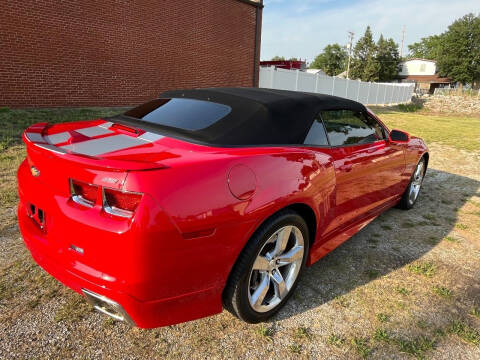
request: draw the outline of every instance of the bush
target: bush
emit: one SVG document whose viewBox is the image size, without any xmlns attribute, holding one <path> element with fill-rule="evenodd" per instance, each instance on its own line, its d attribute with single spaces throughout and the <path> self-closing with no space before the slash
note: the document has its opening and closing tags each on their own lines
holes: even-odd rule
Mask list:
<svg viewBox="0 0 480 360">
<path fill-rule="evenodd" d="M 415 103 L 409 103 L 407 104 L 400 104 L 398 105 L 398 109 L 403 112 L 415 112 L 421 109 L 422 109 L 423 106 L 421 104 Z"/>
</svg>

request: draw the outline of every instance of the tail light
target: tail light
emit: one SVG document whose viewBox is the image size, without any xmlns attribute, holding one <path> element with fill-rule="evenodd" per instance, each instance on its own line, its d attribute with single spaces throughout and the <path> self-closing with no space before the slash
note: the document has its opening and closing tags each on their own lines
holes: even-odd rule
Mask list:
<svg viewBox="0 0 480 360">
<path fill-rule="evenodd" d="M 72 200 L 77 203 L 89 207 L 93 207 L 96 202 L 98 194 L 98 186 L 90 184 L 76 180 L 70 179 L 70 188 L 72 196 Z"/>
<path fill-rule="evenodd" d="M 97 199 L 99 196 L 99 189 L 101 189 L 101 203 L 104 211 L 109 214 L 121 217 L 128 218 L 132 217 L 140 202 L 143 194 L 134 192 L 123 191 L 102 187 L 95 185 L 72 179 L 70 179 L 70 189 L 72 197 L 71 198 L 75 203 L 92 208 L 97 203 Z"/>
<path fill-rule="evenodd" d="M 143 195 L 139 193 L 130 192 L 126 192 L 107 188 L 102 188 L 103 205 L 104 211 L 110 214 L 118 216 L 128 218 L 132 217 L 134 212 L 138 206 Z"/>
</svg>

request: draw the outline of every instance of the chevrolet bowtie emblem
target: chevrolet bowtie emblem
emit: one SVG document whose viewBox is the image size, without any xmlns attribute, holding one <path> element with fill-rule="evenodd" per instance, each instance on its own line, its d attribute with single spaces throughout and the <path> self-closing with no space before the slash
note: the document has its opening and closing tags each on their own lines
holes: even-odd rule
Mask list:
<svg viewBox="0 0 480 360">
<path fill-rule="evenodd" d="M 34 177 L 38 177 L 40 175 L 40 171 L 34 166 L 31 166 L 30 171 L 31 169 L 31 172 Z"/>
</svg>

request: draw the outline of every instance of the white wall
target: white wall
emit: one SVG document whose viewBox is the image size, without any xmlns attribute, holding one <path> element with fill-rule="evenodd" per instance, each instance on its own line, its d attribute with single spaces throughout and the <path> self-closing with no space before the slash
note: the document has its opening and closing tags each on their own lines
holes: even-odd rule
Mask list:
<svg viewBox="0 0 480 360">
<path fill-rule="evenodd" d="M 426 60 L 417 59 L 411 60 L 399 63 L 402 67 L 402 71 L 399 72 L 399 75 L 407 76 L 408 75 L 435 75 L 436 70 L 436 66 L 435 62 Z"/>
<path fill-rule="evenodd" d="M 260 67 L 259 87 L 266 88 L 289 90 L 318 93 L 338 96 L 360 102 L 365 105 L 390 105 L 410 102 L 415 86 L 413 83 L 379 83 L 363 82 L 356 80 L 351 80 L 304 72 L 296 70 L 276 69 L 273 67 Z"/>
</svg>

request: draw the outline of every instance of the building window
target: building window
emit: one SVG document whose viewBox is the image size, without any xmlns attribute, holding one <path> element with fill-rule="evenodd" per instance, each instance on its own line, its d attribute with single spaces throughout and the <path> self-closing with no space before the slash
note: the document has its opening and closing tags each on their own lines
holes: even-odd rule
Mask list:
<svg viewBox="0 0 480 360">
<path fill-rule="evenodd" d="M 425 72 L 426 70 L 426 63 L 425 65 L 424 63 L 420 65 L 420 72 Z"/>
</svg>

